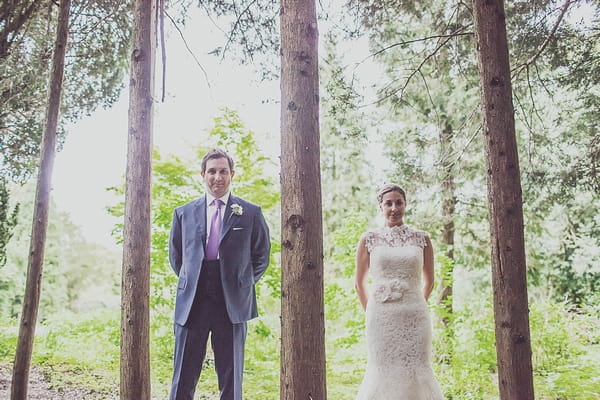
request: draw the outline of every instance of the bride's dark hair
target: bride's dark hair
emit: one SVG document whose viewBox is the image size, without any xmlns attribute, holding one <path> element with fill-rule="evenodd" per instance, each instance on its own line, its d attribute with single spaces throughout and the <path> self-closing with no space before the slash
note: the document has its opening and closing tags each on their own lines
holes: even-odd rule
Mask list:
<svg viewBox="0 0 600 400">
<path fill-rule="evenodd" d="M 387 193 L 395 191 L 400 193 L 403 197 L 405 202 L 406 202 L 406 194 L 403 188 L 402 189 L 399 185 L 393 184 L 385 184 L 379 191 L 377 195 L 378 202 L 381 203 L 382 201 L 383 196 Z"/>
</svg>

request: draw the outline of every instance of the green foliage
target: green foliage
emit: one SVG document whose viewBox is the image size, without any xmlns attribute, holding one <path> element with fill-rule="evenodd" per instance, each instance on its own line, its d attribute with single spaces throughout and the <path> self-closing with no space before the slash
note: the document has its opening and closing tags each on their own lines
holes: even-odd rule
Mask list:
<svg viewBox="0 0 600 400">
<path fill-rule="evenodd" d="M 35 1 L 25 7 L 31 7 L 32 13 L 22 13 L 24 18 L 21 24 L 9 23 L 3 19 L 20 14 L 19 9 L 23 8 L 22 2 L 2 2 L 2 15 L 0 49 L 3 53 L 0 59 L 0 163 L 3 167 L 0 171 L 0 175 L 21 182 L 29 178 L 36 166 L 45 120 L 45 114 L 52 54 L 54 44 L 57 6 L 51 1 Z M 61 114 L 64 118 L 59 122 L 58 141 L 60 147 L 65 137 L 64 125 L 65 121 L 74 121 L 102 106 L 110 106 L 117 100 L 123 85 L 123 79 L 129 57 L 130 15 L 130 1 L 99 0 L 73 0 L 63 86 Z M 6 37 L 10 38 L 9 44 L 5 42 Z"/>
<path fill-rule="evenodd" d="M 59 313 L 49 317 L 41 327 L 41 335 L 36 352 L 36 360 L 44 364 L 47 360 L 60 361 L 72 364 L 90 367 L 96 366 L 101 370 L 109 371 L 118 369 L 119 352 L 114 350 L 119 348 L 120 340 L 120 313 L 108 309 L 92 314 L 81 313 L 77 314 Z"/>
<path fill-rule="evenodd" d="M 600 334 L 600 325 L 598 321 L 598 311 L 593 309 L 576 310 L 571 308 L 565 303 L 541 302 L 533 304 L 531 308 L 530 319 L 533 355 L 534 381 L 538 397 L 542 399 L 596 399 L 600 389 L 600 348 L 599 344 Z"/>
<path fill-rule="evenodd" d="M 246 351 L 244 381 L 244 398 L 256 400 L 279 400 L 279 383 L 280 361 L 279 344 L 280 346 L 280 325 L 278 313 L 273 311 L 279 309 L 269 307 L 270 311 L 268 315 L 263 315 L 256 320 L 250 321 L 248 325 L 248 339 L 246 347 Z"/>
<path fill-rule="evenodd" d="M 566 304 L 545 301 L 533 303 L 530 316 L 536 399 L 593 400 L 600 389 L 600 327 L 597 310 L 587 309 L 575 311 Z M 114 393 L 118 373 L 120 321 L 118 308 L 84 314 L 57 314 L 38 327 L 33 363 L 45 370 L 55 386 L 85 386 L 101 393 Z M 447 333 L 440 325 L 434 323 L 434 369 L 447 399 L 467 400 L 498 399 L 493 312 L 489 295 L 483 295 L 455 313 L 455 333 L 452 337 L 454 352 L 449 365 L 439 358 L 443 351 L 438 348 Z M 364 340 L 364 315 L 353 292 L 351 279 L 328 280 L 327 298 L 327 379 L 329 396 L 342 400 L 353 400 L 364 373 L 366 352 Z M 250 322 L 246 352 L 245 397 L 251 400 L 276 400 L 279 394 L 279 298 L 266 294 L 262 301 L 267 312 L 257 319 Z M 153 330 L 152 356 L 153 394 L 159 397 L 168 392 L 172 370 L 172 323 L 169 315 L 153 315 L 157 320 L 152 329 L 162 329 L 161 334 Z M 0 324 L 0 363 L 12 362 L 16 340 L 16 319 Z M 209 351 L 199 390 L 209 399 L 217 399 L 216 378 L 212 369 L 212 359 Z M 355 339 L 349 341 L 348 329 L 351 325 L 357 327 Z"/>
<path fill-rule="evenodd" d="M 368 155 L 369 143 L 365 126 L 369 118 L 368 114 L 360 110 L 358 104 L 360 97 L 353 86 L 355 82 L 350 80 L 348 71 L 336 51 L 339 39 L 333 35 L 327 35 L 325 42 L 326 56 L 320 66 L 320 72 L 324 88 L 321 102 L 322 106 L 321 111 L 322 116 L 320 145 L 321 153 L 321 174 L 324 232 L 324 253 L 327 259 L 337 257 L 340 251 L 345 254 L 345 249 L 339 249 L 337 236 L 346 234 L 353 219 L 360 215 L 363 219 L 363 223 L 373 215 L 375 209 L 373 199 L 373 188 L 368 176 L 373 167 Z M 355 242 L 348 245 L 355 247 L 359 238 L 355 235 L 349 239 Z M 342 262 L 338 265 L 353 265 L 353 261 L 349 263 Z"/>
<path fill-rule="evenodd" d="M 434 365 L 436 373 L 445 394 L 448 398 L 457 399 L 491 399 L 498 398 L 497 386 L 494 380 L 496 372 L 496 358 L 493 313 L 491 309 L 491 299 L 485 295 L 482 300 L 472 302 L 462 310 L 455 310 L 452 321 L 452 330 L 445 330 L 442 325 L 434 325 L 434 349 L 434 355 L 441 362 Z M 451 354 L 447 355 L 448 349 L 440 346 L 451 342 Z M 451 360 L 450 364 L 443 362 L 445 360 Z"/>
<path fill-rule="evenodd" d="M 215 118 L 215 124 L 210 133 L 211 139 L 216 140 L 217 145 L 233 156 L 235 163 L 235 176 L 233 182 L 235 194 L 257 204 L 265 210 L 270 209 L 280 202 L 279 191 L 273 176 L 269 176 L 268 172 L 276 164 L 262 153 L 256 141 L 254 133 L 245 129 L 237 113 L 229 109 L 223 109 L 221 115 Z M 202 148 L 198 155 L 200 159 L 208 149 Z"/>
<path fill-rule="evenodd" d="M 38 320 L 42 321 L 49 316 L 61 311 L 83 311 L 118 304 L 118 290 L 120 283 L 120 268 L 121 256 L 119 252 L 97 244 L 88 243 L 84 238 L 80 228 L 73 223 L 70 216 L 63 212 L 58 212 L 55 204 L 51 202 L 50 209 L 43 269 L 44 276 L 41 288 L 40 306 Z M 21 311 L 27 271 L 34 198 L 35 194 L 34 182 L 20 187 L 15 185 L 11 187 L 12 200 L 20 204 L 20 210 L 12 238 L 7 247 L 7 262 L 0 275 L 0 318 L 15 318 Z"/>
<path fill-rule="evenodd" d="M 0 325 L 0 363 L 7 363 L 13 361 L 18 339 L 18 333 L 16 327 L 19 323 L 15 320 L 11 319 L 5 319 Z"/>
<path fill-rule="evenodd" d="M 339 265 L 343 266 L 343 276 L 349 277 L 353 275 L 355 262 L 355 254 L 361 235 L 367 230 L 367 216 L 357 212 L 353 212 L 349 210 L 342 226 L 333 233 L 333 240 L 335 251 L 332 256 L 332 261 L 334 261 Z"/>
<path fill-rule="evenodd" d="M 575 197 L 566 198 L 562 203 L 554 204 L 542 195 L 528 206 L 545 218 L 541 220 L 531 219 L 527 226 L 527 242 L 530 243 L 528 255 L 530 281 L 541 289 L 538 291 L 551 296 L 558 302 L 567 301 L 576 306 L 597 306 L 600 302 L 598 291 L 600 283 L 600 219 L 595 211 L 600 204 L 600 198 L 589 192 L 581 192 Z"/>
<path fill-rule="evenodd" d="M 597 342 L 600 329 L 597 318 L 597 312 L 592 309 L 574 311 L 568 304 L 558 303 L 546 300 L 531 303 L 530 321 L 532 344 L 532 357 L 536 398 L 545 399 L 594 399 L 598 391 L 600 368 L 597 361 L 600 356 L 600 347 Z M 434 357 L 439 361 L 433 365 L 447 398 L 458 399 L 498 399 L 498 388 L 495 380 L 497 372 L 493 313 L 491 298 L 487 295 L 469 303 L 465 307 L 455 311 L 453 318 L 453 331 L 447 331 L 440 325 L 435 325 Z M 448 349 L 442 348 L 448 341 L 452 343 L 451 363 L 446 363 L 443 358 Z"/>
<path fill-rule="evenodd" d="M 68 388 L 74 386 L 86 387 L 93 392 L 112 394 L 116 392 L 115 382 L 118 381 L 119 373 L 120 314 L 118 309 L 107 309 L 88 314 L 84 313 L 77 314 L 59 313 L 47 319 L 37 330 L 32 363 L 40 368 L 51 380 L 52 386 L 59 388 Z"/>
<path fill-rule="evenodd" d="M 9 193 L 7 187 L 6 178 L 0 177 L 0 268 L 6 264 L 6 247 L 13 234 L 13 230 L 17 223 L 17 218 L 19 210 L 19 206 L 17 203 L 10 213 L 9 198 Z"/>
</svg>

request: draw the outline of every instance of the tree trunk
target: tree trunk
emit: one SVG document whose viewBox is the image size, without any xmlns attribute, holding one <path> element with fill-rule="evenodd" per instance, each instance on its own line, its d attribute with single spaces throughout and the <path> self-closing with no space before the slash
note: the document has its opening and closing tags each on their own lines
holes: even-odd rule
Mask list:
<svg viewBox="0 0 600 400">
<path fill-rule="evenodd" d="M 495 326 L 500 398 L 506 400 L 512 399 L 527 400 L 534 398 L 533 388 L 526 274 L 521 187 L 516 138 L 504 7 L 502 0 L 475 0 L 474 9 L 479 60 L 481 95 L 487 164 L 489 215 L 491 235 Z"/>
<path fill-rule="evenodd" d="M 123 263 L 122 269 L 121 330 L 120 399 L 125 400 L 150 399 L 149 320 L 150 251 L 151 243 L 151 202 L 152 138 L 154 82 L 156 2 L 152 0 L 135 0 L 132 46 L 129 111 L 129 124 L 125 204 Z"/>
<path fill-rule="evenodd" d="M 48 105 L 46 115 L 46 122 L 41 151 L 30 245 L 26 286 L 14 364 L 11 391 L 11 400 L 25 400 L 27 396 L 29 372 L 39 304 L 42 273 L 47 230 L 51 183 L 55 154 L 56 136 L 61 100 L 65 58 L 68 35 L 69 19 L 71 0 L 60 0 L 56 38 L 48 97 Z"/>
<path fill-rule="evenodd" d="M 326 400 L 324 321 L 322 208 L 320 173 L 318 63 L 318 36 L 315 0 L 282 0 L 280 13 L 281 31 L 281 169 L 282 267 L 281 378 L 281 400 Z"/>
<path fill-rule="evenodd" d="M 444 259 L 439 263 L 441 280 L 440 287 L 440 295 L 438 301 L 440 306 L 439 313 L 441 316 L 441 321 L 445 327 L 444 332 L 441 338 L 443 342 L 440 354 L 446 364 L 451 364 L 454 352 L 454 337 L 455 337 L 452 314 L 453 314 L 453 295 L 454 273 L 454 248 L 455 226 L 454 222 L 456 199 L 455 194 L 454 171 L 454 165 L 450 157 L 453 146 L 453 131 L 452 127 L 449 123 L 440 133 L 440 144 L 441 150 L 440 155 L 442 180 L 441 184 L 442 208 L 442 241 L 444 248 Z"/>
<path fill-rule="evenodd" d="M 445 255 L 446 259 L 443 265 L 441 273 L 442 278 L 439 302 L 443 310 L 442 322 L 448 329 L 450 322 L 450 317 L 453 312 L 452 296 L 453 292 L 454 249 L 454 239 L 455 233 L 454 214 L 456 202 L 453 166 L 449 156 L 452 146 L 453 130 L 449 124 L 440 134 L 441 151 L 442 195 L 442 218 L 443 222 L 442 233 L 442 241 L 445 248 Z"/>
</svg>

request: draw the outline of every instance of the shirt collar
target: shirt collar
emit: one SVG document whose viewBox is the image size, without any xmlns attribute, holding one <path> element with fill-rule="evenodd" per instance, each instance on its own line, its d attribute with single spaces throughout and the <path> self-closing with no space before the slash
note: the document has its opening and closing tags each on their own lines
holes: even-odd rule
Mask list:
<svg viewBox="0 0 600 400">
<path fill-rule="evenodd" d="M 212 203 L 215 198 L 214 196 L 207 192 L 206 195 L 206 206 L 209 207 Z M 230 191 L 228 191 L 225 195 L 219 198 L 223 203 L 225 206 L 228 202 L 228 200 L 230 196 Z"/>
</svg>

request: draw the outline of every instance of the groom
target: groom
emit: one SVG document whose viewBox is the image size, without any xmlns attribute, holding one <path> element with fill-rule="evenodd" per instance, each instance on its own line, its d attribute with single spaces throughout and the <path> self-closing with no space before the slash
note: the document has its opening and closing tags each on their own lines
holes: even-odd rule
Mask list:
<svg viewBox="0 0 600 400">
<path fill-rule="evenodd" d="M 222 150 L 215 149 L 208 152 L 202 159 L 201 172 L 206 188 L 205 196 L 175 209 L 171 228 L 169 252 L 171 266 L 179 277 L 178 282 L 174 318 L 175 343 L 173 379 L 170 400 L 192 400 L 205 357 L 208 338 L 210 334 L 221 400 L 242 400 L 242 378 L 247 321 L 257 316 L 257 309 L 254 285 L 264 273 L 268 265 L 270 246 L 269 231 L 259 206 L 230 194 L 230 184 L 234 174 L 234 163 L 231 157 Z"/>
</svg>

